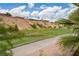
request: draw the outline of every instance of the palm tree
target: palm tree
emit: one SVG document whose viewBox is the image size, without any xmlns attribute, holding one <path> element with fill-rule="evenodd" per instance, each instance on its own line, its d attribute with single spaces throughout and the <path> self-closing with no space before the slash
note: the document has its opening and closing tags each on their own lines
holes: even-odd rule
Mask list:
<svg viewBox="0 0 79 59">
<path fill-rule="evenodd" d="M 71 3 L 73 4 L 78 7 L 79 7 L 79 3 Z"/>
<path fill-rule="evenodd" d="M 79 4 L 77 3 L 78 4 L 74 3 L 75 7 L 76 5 L 77 7 L 74 11 L 69 14 L 68 19 L 70 20 L 66 20 L 61 23 L 69 26 L 73 29 L 73 31 L 74 37 L 73 35 L 71 36 L 67 36 L 62 38 L 62 40 L 60 40 L 60 44 L 62 44 L 64 48 L 72 47 L 71 51 L 74 51 L 72 50 L 76 47 L 78 47 L 78 49 L 75 51 L 78 52 L 79 47 Z M 79 53 L 78 54 L 79 56 Z"/>
</svg>

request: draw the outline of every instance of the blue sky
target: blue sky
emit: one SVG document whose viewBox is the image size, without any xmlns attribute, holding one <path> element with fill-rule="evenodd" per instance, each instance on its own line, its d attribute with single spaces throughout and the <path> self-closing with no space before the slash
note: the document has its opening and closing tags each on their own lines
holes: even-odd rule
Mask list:
<svg viewBox="0 0 79 59">
<path fill-rule="evenodd" d="M 70 10 L 71 8 L 72 10 L 73 5 L 72 4 L 64 3 L 0 3 L 0 13 L 4 13 L 8 12 L 15 16 L 15 15 L 18 16 L 22 16 L 23 18 L 23 15 L 26 19 L 28 15 L 28 18 L 35 18 L 33 19 L 40 17 L 40 19 L 53 19 L 57 18 L 55 19 L 59 18 L 64 18 Z M 65 13 L 66 13 L 66 14 L 65 15 Z M 40 15 L 40 16 L 39 17 L 39 15 Z M 61 17 L 60 16 L 61 14 Z"/>
<path fill-rule="evenodd" d="M 34 6 L 34 8 L 30 10 L 41 10 L 39 9 L 41 5 L 45 5 L 49 7 L 58 6 L 62 6 L 64 8 L 71 7 L 67 4 L 69 3 L 35 3 Z M 10 9 L 24 5 L 28 6 L 26 8 L 28 8 L 29 11 L 28 4 L 29 3 L 0 3 L 0 8 L 6 9 Z M 25 10 L 26 10 L 27 9 L 25 9 Z"/>
</svg>

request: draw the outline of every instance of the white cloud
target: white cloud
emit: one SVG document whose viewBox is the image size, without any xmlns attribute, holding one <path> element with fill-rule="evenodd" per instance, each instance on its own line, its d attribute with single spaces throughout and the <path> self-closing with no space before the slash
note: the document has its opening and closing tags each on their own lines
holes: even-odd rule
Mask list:
<svg viewBox="0 0 79 59">
<path fill-rule="evenodd" d="M 34 3 L 28 3 L 28 7 L 31 8 L 35 7 L 34 6 Z"/>
<path fill-rule="evenodd" d="M 23 14 L 22 16 L 24 9 L 27 7 L 25 6 L 19 6 L 21 7 L 17 7 L 10 10 L 9 12 L 13 17 L 18 16 L 23 17 Z"/>
<path fill-rule="evenodd" d="M 70 9 L 68 8 L 64 8 L 66 9 L 62 9 L 60 10 L 56 13 L 54 18 L 58 19 L 59 18 L 65 18 L 67 16 L 68 12 Z"/>
<path fill-rule="evenodd" d="M 42 14 L 46 14 L 56 12 L 56 11 L 61 9 L 61 7 L 55 6 L 53 7 L 49 7 L 40 12 L 40 16 Z"/>
<path fill-rule="evenodd" d="M 22 17 L 26 18 L 30 16 L 30 12 L 28 11 L 24 11 L 25 7 L 26 8 L 25 4 L 24 6 L 20 6 L 12 9 L 11 10 L 5 9 L 0 9 L 0 13 L 5 14 L 8 12 L 9 13 L 14 17 L 19 16 L 17 17 Z"/>
<path fill-rule="evenodd" d="M 10 10 L 6 9 L 8 10 L 4 9 L 1 9 L 0 7 L 0 13 L 6 14 L 8 12 L 14 17 L 18 16 L 21 17 L 28 18 L 37 19 L 41 18 L 39 19 L 43 19 L 51 21 L 55 21 L 55 19 L 64 18 L 65 17 L 71 12 L 75 9 L 73 5 L 71 4 L 68 5 L 71 7 L 63 8 L 60 6 L 46 7 L 48 6 L 42 5 L 41 4 L 40 9 L 43 9 L 40 11 L 34 11 L 32 12 L 28 11 L 24 11 L 26 7 L 24 4 L 24 6 L 20 6 L 12 9 Z M 30 3 L 28 5 L 29 8 L 33 8 L 34 6 L 34 4 Z"/>
<path fill-rule="evenodd" d="M 61 7 L 55 6 L 53 7 L 49 7 L 46 9 L 45 9 L 38 14 L 40 15 L 50 15 L 61 9 Z"/>
<path fill-rule="evenodd" d="M 62 9 L 62 7 L 58 6 L 52 6 L 54 7 L 49 7 L 43 10 L 39 13 L 39 17 L 43 19 L 50 19 L 54 16 L 56 12 Z"/>
<path fill-rule="evenodd" d="M 79 7 L 74 7 L 76 8 L 72 8 L 68 13 L 69 15 L 71 13 Z"/>
<path fill-rule="evenodd" d="M 32 19 L 38 19 L 39 15 L 38 17 L 39 11 L 34 11 L 30 14 Z"/>
<path fill-rule="evenodd" d="M 71 7 L 63 8 L 59 6 L 57 6 L 49 7 L 43 10 L 39 13 L 40 18 L 43 19 L 48 19 L 50 21 L 55 21 L 56 19 L 63 18 L 67 18 L 68 14 L 73 11 L 73 10 L 75 6 L 71 4 L 67 4 Z"/>
<path fill-rule="evenodd" d="M 69 8 L 72 8 L 77 7 L 71 3 L 67 4 L 71 7 Z"/>
<path fill-rule="evenodd" d="M 8 8 L 7 10 L 5 9 L 1 9 L 0 7 L 0 13 L 5 14 L 8 12 L 9 12 Z"/>
<path fill-rule="evenodd" d="M 41 5 L 40 8 L 40 9 L 44 10 L 43 9 L 49 8 L 45 5 Z"/>
<path fill-rule="evenodd" d="M 33 11 L 31 14 L 31 16 L 38 16 L 39 12 L 37 11 Z"/>
<path fill-rule="evenodd" d="M 28 11 L 24 11 L 23 13 L 25 18 L 29 18 L 31 13 Z"/>
</svg>

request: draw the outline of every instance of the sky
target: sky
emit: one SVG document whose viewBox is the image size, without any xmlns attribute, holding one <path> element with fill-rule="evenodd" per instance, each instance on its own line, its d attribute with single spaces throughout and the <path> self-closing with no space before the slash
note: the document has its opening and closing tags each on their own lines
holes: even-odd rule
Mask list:
<svg viewBox="0 0 79 59">
<path fill-rule="evenodd" d="M 0 13 L 6 14 L 8 12 L 9 13 L 14 17 L 19 16 L 20 17 L 24 17 L 26 19 L 28 18 L 31 19 L 29 18 L 33 19 L 44 20 L 55 21 L 56 19 L 65 18 L 66 18 L 68 14 L 70 11 L 71 10 L 74 8 L 74 5 L 67 3 L 0 3 Z"/>
</svg>

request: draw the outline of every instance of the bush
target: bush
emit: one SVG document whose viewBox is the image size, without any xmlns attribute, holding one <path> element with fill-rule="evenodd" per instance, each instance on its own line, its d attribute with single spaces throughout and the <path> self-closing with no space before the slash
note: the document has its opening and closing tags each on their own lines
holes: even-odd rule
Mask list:
<svg viewBox="0 0 79 59">
<path fill-rule="evenodd" d="M 79 45 L 79 38 L 75 36 L 64 36 L 66 37 L 62 37 L 59 43 L 61 44 L 59 45 L 64 45 L 62 46 L 68 48 L 69 47 L 73 47 L 74 45 L 74 47 Z"/>
<path fill-rule="evenodd" d="M 32 26 L 32 28 L 36 29 L 37 27 L 38 26 L 34 24 L 30 26 Z"/>
<path fill-rule="evenodd" d="M 9 29 L 7 28 L 2 24 L 0 24 L 0 34 L 6 33 Z"/>
<path fill-rule="evenodd" d="M 6 45 L 8 45 L 6 41 L 0 41 L 0 56 L 7 56 L 12 55 L 10 51 L 7 52 L 8 48 L 8 46 Z"/>
<path fill-rule="evenodd" d="M 37 24 L 38 26 L 42 28 L 43 26 L 41 24 Z"/>
<path fill-rule="evenodd" d="M 4 18 L 0 17 L 0 21 L 4 20 L 2 19 Z"/>
<path fill-rule="evenodd" d="M 7 12 L 6 14 L 7 16 L 11 16 L 11 14 Z"/>
<path fill-rule="evenodd" d="M 72 55 L 77 55 L 75 56 L 79 55 L 79 37 L 73 36 L 64 36 L 66 37 L 62 37 L 62 38 L 59 42 L 59 44 L 63 47 L 62 49 L 63 53 L 66 49 L 70 49 L 70 52 L 76 52 Z M 75 49 L 76 48 L 78 49 Z"/>
<path fill-rule="evenodd" d="M 18 28 L 16 24 L 14 27 L 10 26 L 9 29 L 9 31 L 12 31 L 10 32 L 14 31 L 18 31 Z"/>
</svg>

